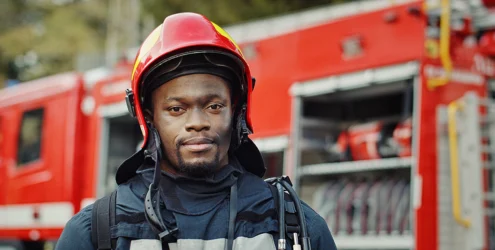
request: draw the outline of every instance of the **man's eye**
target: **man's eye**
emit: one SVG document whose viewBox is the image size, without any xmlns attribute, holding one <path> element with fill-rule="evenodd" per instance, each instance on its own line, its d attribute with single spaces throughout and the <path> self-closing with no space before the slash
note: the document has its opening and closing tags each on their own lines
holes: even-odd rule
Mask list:
<svg viewBox="0 0 495 250">
<path fill-rule="evenodd" d="M 209 108 L 215 110 L 221 109 L 223 106 L 219 104 L 212 104 L 214 105 L 210 105 Z"/>
<path fill-rule="evenodd" d="M 183 108 L 177 107 L 171 107 L 169 110 L 173 112 L 180 112 L 182 109 Z"/>
</svg>

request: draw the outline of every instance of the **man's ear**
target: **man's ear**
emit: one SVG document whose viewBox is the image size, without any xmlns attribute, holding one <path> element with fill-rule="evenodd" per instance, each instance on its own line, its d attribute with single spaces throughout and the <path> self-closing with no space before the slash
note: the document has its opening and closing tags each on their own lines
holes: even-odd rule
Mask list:
<svg viewBox="0 0 495 250">
<path fill-rule="evenodd" d="M 235 115 L 237 107 L 237 103 L 236 102 L 232 102 L 231 105 L 231 111 L 232 115 Z"/>
<path fill-rule="evenodd" d="M 148 109 L 144 109 L 144 116 L 147 122 L 153 123 L 153 113 L 152 111 Z"/>
</svg>

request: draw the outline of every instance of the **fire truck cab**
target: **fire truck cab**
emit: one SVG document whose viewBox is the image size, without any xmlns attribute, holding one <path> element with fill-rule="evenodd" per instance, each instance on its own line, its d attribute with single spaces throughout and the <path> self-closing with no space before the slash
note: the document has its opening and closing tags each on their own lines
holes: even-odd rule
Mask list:
<svg viewBox="0 0 495 250">
<path fill-rule="evenodd" d="M 79 106 L 83 91 L 83 83 L 81 75 L 77 73 L 66 73 L 37 80 L 2 90 L 0 96 L 0 240 L 26 240 L 24 247 L 28 249 L 39 247 L 38 240 L 56 239 L 60 235 L 60 230 L 79 208 L 72 203 L 80 197 L 79 187 L 80 181 L 79 174 L 85 172 L 81 164 L 84 160 L 84 135 L 85 119 L 79 111 Z M 18 246 L 22 242 L 12 242 Z"/>
</svg>

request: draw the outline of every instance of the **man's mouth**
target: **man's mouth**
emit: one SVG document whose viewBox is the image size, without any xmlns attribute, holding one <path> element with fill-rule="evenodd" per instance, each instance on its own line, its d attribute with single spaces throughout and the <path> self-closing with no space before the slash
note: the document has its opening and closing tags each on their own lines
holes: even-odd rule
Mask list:
<svg viewBox="0 0 495 250">
<path fill-rule="evenodd" d="M 201 152 L 210 150 L 214 145 L 214 141 L 211 139 L 203 137 L 196 137 L 185 140 L 182 144 L 182 147 L 186 148 L 188 151 L 195 152 Z"/>
</svg>

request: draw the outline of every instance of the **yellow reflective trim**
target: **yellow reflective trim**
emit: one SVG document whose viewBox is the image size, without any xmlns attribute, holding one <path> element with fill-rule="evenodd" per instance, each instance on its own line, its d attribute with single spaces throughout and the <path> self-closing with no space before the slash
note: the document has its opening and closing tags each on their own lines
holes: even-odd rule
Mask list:
<svg viewBox="0 0 495 250">
<path fill-rule="evenodd" d="M 143 58 L 143 56 L 147 54 L 156 43 L 160 37 L 160 33 L 162 25 L 159 25 L 158 27 L 154 29 L 143 43 L 139 51 L 133 67 L 132 76 L 132 80 L 134 77 L 135 72 L 137 68 L 137 67 Z"/>
<path fill-rule="evenodd" d="M 235 45 L 242 57 L 244 57 L 244 56 L 240 48 L 237 44 L 228 33 L 219 26 L 213 22 L 211 22 L 218 33 L 225 37 L 229 40 Z"/>
</svg>

